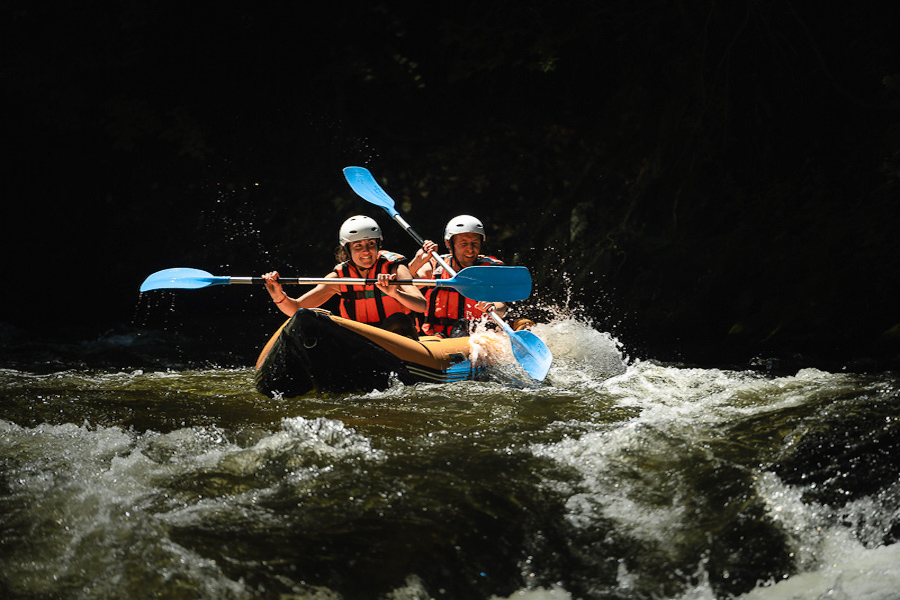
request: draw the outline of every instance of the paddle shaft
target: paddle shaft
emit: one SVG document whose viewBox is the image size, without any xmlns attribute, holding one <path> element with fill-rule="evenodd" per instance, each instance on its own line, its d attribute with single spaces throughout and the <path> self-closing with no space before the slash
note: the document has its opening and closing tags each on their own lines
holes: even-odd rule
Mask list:
<svg viewBox="0 0 900 600">
<path fill-rule="evenodd" d="M 281 284 L 316 284 L 339 285 L 375 285 L 378 281 L 377 279 L 367 278 L 284 278 L 280 277 L 277 281 Z M 440 285 L 439 280 L 429 279 L 394 279 L 388 281 L 388 285 L 404 285 L 433 286 Z M 265 284 L 266 280 L 261 277 L 228 277 L 228 284 Z"/>
<path fill-rule="evenodd" d="M 415 240 L 420 247 L 424 246 L 425 241 L 405 220 L 400 214 L 394 211 L 391 215 L 394 220 Z M 452 278 L 457 276 L 457 272 L 448 264 L 443 259 L 436 251 L 432 251 L 431 255 Z"/>
</svg>

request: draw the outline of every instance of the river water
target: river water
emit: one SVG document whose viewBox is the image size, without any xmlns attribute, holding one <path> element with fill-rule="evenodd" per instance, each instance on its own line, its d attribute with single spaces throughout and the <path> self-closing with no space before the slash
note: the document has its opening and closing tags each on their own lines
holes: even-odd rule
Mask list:
<svg viewBox="0 0 900 600">
<path fill-rule="evenodd" d="M 0 598 L 428 599 L 892 599 L 900 597 L 900 395 L 896 373 L 856 374 L 807 368 L 778 373 L 761 368 L 697 368 L 632 359 L 616 340 L 576 318 L 562 317 L 535 329 L 557 358 L 545 383 L 533 386 L 511 359 L 492 369 L 484 381 L 405 387 L 353 396 L 270 399 L 255 393 L 249 366 L 183 366 L 154 361 L 123 368 L 111 360 L 29 368 L 12 361 L 0 373 Z M 142 333 L 108 337 L 98 342 L 109 355 L 132 352 Z M 101 351 L 87 343 L 84 355 Z"/>
</svg>

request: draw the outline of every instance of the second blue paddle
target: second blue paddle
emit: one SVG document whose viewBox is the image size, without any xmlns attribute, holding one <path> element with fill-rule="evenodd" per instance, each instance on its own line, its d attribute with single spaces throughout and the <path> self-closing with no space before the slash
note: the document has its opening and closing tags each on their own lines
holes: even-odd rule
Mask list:
<svg viewBox="0 0 900 600">
<path fill-rule="evenodd" d="M 492 319 L 501 326 L 510 339 L 513 353 L 518 362 L 532 378 L 541 381 L 546 377 L 553 360 L 552 353 L 542 340 L 529 331 L 515 331 L 492 310 L 488 312 Z M 394 201 L 374 179 L 367 168 L 352 166 L 343 169 L 346 180 L 357 195 L 369 202 L 384 209 L 419 245 L 423 245 L 424 240 L 403 218 L 396 209 Z M 434 251 L 432 255 L 453 278 L 446 281 L 451 281 L 472 269 L 485 268 L 490 270 L 486 277 L 492 278 L 494 272 L 520 268 L 503 266 L 469 267 L 457 273 Z M 507 301 L 502 298 L 480 298 L 469 294 L 460 289 L 455 289 L 471 299 L 489 301 Z M 529 273 L 529 292 L 531 285 Z"/>
</svg>

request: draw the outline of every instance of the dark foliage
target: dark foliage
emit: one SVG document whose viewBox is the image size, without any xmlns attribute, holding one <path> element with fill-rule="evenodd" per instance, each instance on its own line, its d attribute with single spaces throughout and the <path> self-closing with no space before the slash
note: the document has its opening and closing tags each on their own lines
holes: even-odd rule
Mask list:
<svg viewBox="0 0 900 600">
<path fill-rule="evenodd" d="M 898 187 L 900 183 L 900 84 L 897 7 L 852 3 L 736 2 L 471 2 L 436 8 L 335 2 L 312 9 L 303 3 L 172 5 L 150 1 L 63 6 L 18 1 L 3 8 L 5 137 L 14 154 L 7 180 L 7 259 L 16 288 L 5 295 L 4 322 L 34 331 L 62 310 L 87 328 L 133 320 L 139 282 L 156 269 L 188 265 L 226 274 L 255 275 L 271 268 L 314 277 L 330 270 L 337 227 L 346 216 L 365 212 L 385 222 L 389 247 L 411 255 L 411 240 L 347 188 L 339 169 L 352 163 L 369 167 L 419 232 L 437 239 L 447 218 L 468 211 L 487 222 L 489 250 L 510 263 L 528 265 L 536 278 L 536 301 L 519 308 L 541 315 L 539 303 L 576 307 L 624 340 L 633 353 L 700 360 L 791 350 L 839 356 L 896 351 L 898 334 Z M 262 295 L 247 303 L 245 291 L 230 290 L 197 310 L 227 320 L 222 329 L 239 329 L 248 312 L 270 310 Z"/>
</svg>

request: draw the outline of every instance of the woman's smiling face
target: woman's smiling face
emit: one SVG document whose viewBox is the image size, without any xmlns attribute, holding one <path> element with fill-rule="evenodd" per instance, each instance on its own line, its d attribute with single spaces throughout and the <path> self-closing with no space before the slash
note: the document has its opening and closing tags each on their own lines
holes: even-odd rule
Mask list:
<svg viewBox="0 0 900 600">
<path fill-rule="evenodd" d="M 366 239 L 349 243 L 349 251 L 352 262 L 358 267 L 368 269 L 372 267 L 377 259 L 378 251 L 378 240 L 374 239 Z"/>
</svg>

